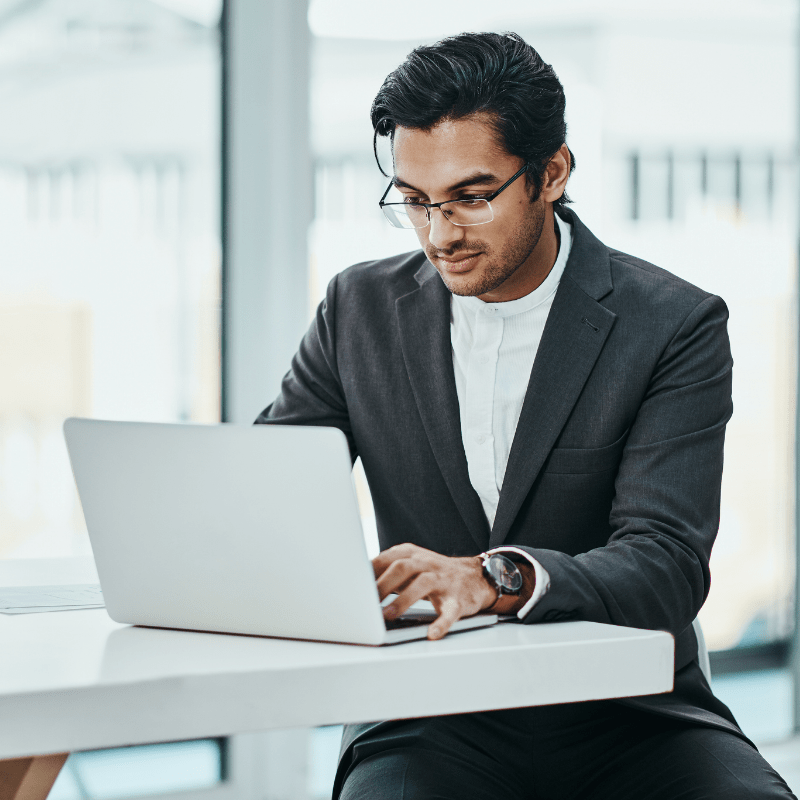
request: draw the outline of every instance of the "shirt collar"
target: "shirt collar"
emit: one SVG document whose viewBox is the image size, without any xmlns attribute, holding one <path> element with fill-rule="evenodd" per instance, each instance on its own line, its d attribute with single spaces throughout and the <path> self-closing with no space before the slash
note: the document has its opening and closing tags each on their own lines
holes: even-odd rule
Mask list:
<svg viewBox="0 0 800 800">
<path fill-rule="evenodd" d="M 567 262 L 572 244 L 572 227 L 556 213 L 553 213 L 560 233 L 560 244 L 558 254 L 555 262 L 547 277 L 539 286 L 527 295 L 512 301 L 496 303 L 487 303 L 476 297 L 469 297 L 453 295 L 452 299 L 461 309 L 468 310 L 475 314 L 482 309 L 490 307 L 496 310 L 494 316 L 506 318 L 532 309 L 549 299 L 556 290 L 559 284 Z"/>
</svg>

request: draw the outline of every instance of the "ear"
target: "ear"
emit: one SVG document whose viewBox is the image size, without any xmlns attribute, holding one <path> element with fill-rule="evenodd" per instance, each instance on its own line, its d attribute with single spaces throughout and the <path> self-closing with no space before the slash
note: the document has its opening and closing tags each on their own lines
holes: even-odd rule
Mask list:
<svg viewBox="0 0 800 800">
<path fill-rule="evenodd" d="M 564 193 L 570 172 L 571 162 L 569 150 L 565 142 L 548 162 L 543 175 L 540 195 L 546 202 L 553 202 L 561 197 Z"/>
</svg>

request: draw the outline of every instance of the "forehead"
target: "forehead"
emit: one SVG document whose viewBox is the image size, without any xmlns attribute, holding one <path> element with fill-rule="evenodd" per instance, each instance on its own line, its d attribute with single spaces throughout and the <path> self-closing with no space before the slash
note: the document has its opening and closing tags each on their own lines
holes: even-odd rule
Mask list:
<svg viewBox="0 0 800 800">
<path fill-rule="evenodd" d="M 423 190 L 442 190 L 469 175 L 482 172 L 504 175 L 510 168 L 512 173 L 520 166 L 522 160 L 505 151 L 497 139 L 497 134 L 486 118 L 477 115 L 457 120 L 445 120 L 428 130 L 406 128 L 398 126 L 395 131 L 393 144 L 395 171 L 396 176 L 408 184 Z"/>
</svg>

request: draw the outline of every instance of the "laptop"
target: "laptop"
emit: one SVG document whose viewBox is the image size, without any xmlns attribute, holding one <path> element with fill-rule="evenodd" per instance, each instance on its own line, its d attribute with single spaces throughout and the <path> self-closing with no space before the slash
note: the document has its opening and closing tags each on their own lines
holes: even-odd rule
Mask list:
<svg viewBox="0 0 800 800">
<path fill-rule="evenodd" d="M 336 428 L 285 426 L 196 425 L 106 421 L 72 418 L 64 422 L 64 433 L 108 613 L 117 622 L 146 626 L 336 642 L 377 646 L 425 638 L 434 612 L 416 607 L 387 628 L 363 536 L 346 437 Z M 498 621 L 495 615 L 480 615 L 457 621 L 452 632 L 491 625 Z"/>
</svg>

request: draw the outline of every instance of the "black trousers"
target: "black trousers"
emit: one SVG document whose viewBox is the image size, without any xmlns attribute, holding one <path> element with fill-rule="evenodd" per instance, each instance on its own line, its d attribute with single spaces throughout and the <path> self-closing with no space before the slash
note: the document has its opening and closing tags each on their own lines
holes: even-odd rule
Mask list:
<svg viewBox="0 0 800 800">
<path fill-rule="evenodd" d="M 666 718 L 608 701 L 395 721 L 358 739 L 342 756 L 333 800 L 481 800 L 669 800 L 728 800 L 795 797 L 782 779 L 750 744 L 734 734 Z"/>
</svg>

